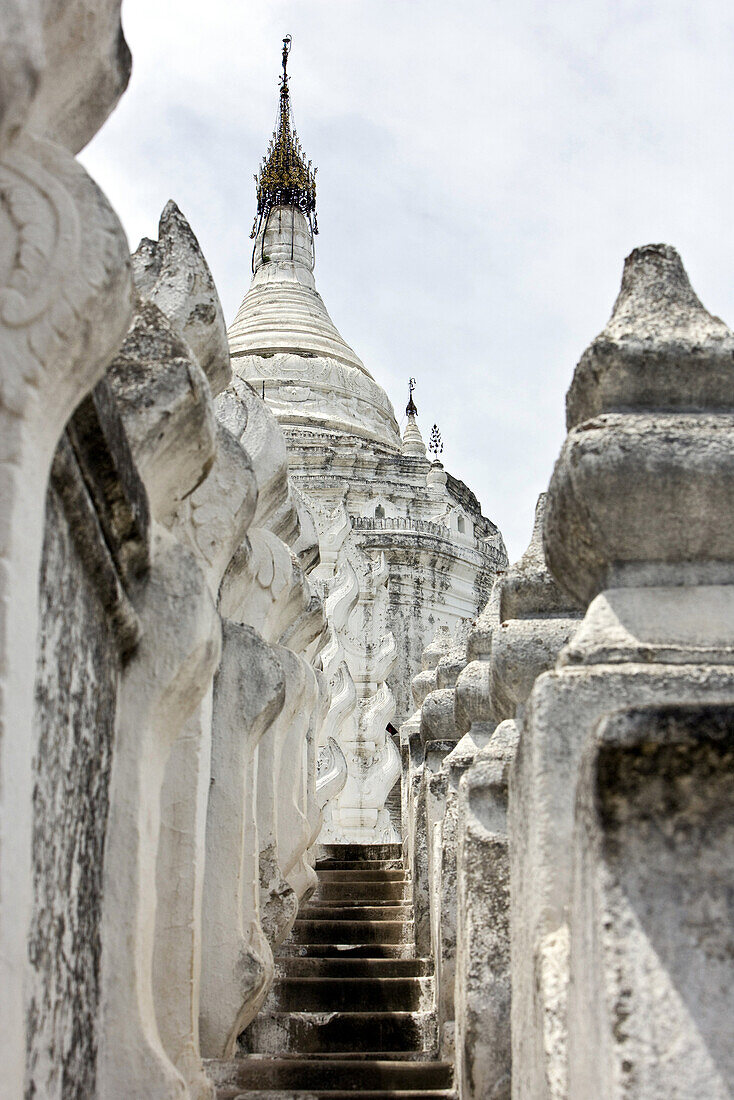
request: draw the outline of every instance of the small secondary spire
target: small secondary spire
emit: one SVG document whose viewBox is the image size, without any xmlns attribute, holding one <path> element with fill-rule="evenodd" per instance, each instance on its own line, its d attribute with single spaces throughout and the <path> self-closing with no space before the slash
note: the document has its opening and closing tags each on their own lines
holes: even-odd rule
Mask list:
<svg viewBox="0 0 734 1100">
<path fill-rule="evenodd" d="M 297 207 L 308 218 L 313 234 L 318 232 L 316 216 L 316 171 L 310 160 L 306 161 L 293 123 L 289 91 L 289 80 L 287 65 L 292 40 L 289 34 L 283 40 L 282 63 L 283 74 L 280 78 L 280 95 L 278 116 L 273 134 L 258 174 L 254 177 L 256 183 L 257 211 L 251 237 L 255 237 L 272 209 L 283 204 Z"/>
<path fill-rule="evenodd" d="M 406 409 L 407 423 L 403 435 L 403 454 L 420 458 L 425 458 L 426 448 L 417 424 L 417 407 L 413 399 L 413 393 L 417 382 L 412 376 L 409 380 L 409 399 Z"/>
</svg>

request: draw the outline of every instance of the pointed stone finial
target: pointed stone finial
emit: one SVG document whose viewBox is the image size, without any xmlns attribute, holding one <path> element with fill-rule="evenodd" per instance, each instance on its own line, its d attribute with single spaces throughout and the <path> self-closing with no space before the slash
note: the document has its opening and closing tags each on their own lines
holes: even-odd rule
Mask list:
<svg viewBox="0 0 734 1100">
<path fill-rule="evenodd" d="M 206 375 L 214 396 L 223 391 L 231 380 L 231 371 L 226 329 L 221 303 L 209 267 L 196 237 L 187 220 L 173 201 L 169 199 L 160 217 L 158 242 L 144 238 L 131 258 L 134 282 L 140 298 L 159 307 L 175 330 L 188 344 Z"/>
<path fill-rule="evenodd" d="M 578 625 L 580 606 L 561 589 L 548 569 L 543 550 L 542 535 L 548 495 L 544 493 L 538 497 L 531 541 L 523 555 L 497 582 L 500 623 L 492 637 L 489 708 L 497 721 L 515 717 L 516 708 L 525 702 L 538 675 L 553 666 L 558 655 Z"/>
<path fill-rule="evenodd" d="M 734 568 L 734 335 L 722 321 L 706 311 L 692 289 L 677 251 L 666 245 L 649 245 L 635 250 L 626 260 L 621 290 L 609 323 L 580 359 L 567 399 L 568 434 L 550 484 L 543 534 L 547 563 L 558 583 L 584 604 L 605 589 L 674 584 L 733 583 Z"/>
<path fill-rule="evenodd" d="M 498 582 L 500 622 L 528 617 L 538 618 L 544 615 L 566 614 L 569 610 L 569 597 L 559 589 L 546 564 L 542 541 L 544 517 L 546 511 L 547 493 L 540 493 L 536 504 L 533 529 L 530 543 L 520 559 L 510 567 Z"/>
<path fill-rule="evenodd" d="M 422 668 L 426 670 L 435 668 L 442 657 L 450 651 L 452 640 L 451 633 L 449 628 L 446 624 L 442 624 L 437 627 L 431 642 L 423 651 L 422 658 Z"/>
<path fill-rule="evenodd" d="M 567 428 L 601 413 L 636 408 L 679 409 L 734 408 L 734 336 L 724 322 L 707 312 L 693 290 L 679 255 L 671 246 L 657 244 L 636 248 L 626 259 L 620 292 L 607 326 L 582 355 L 567 396 Z"/>
</svg>

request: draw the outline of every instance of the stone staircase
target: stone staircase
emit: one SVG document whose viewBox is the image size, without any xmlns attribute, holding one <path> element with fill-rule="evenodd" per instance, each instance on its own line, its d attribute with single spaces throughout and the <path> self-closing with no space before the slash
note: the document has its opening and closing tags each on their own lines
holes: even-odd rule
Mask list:
<svg viewBox="0 0 734 1100">
<path fill-rule="evenodd" d="M 325 847 L 326 857 L 317 864 L 318 886 L 314 896 L 300 912 L 289 941 L 282 945 L 276 961 L 276 979 L 267 1003 L 239 1040 L 239 1056 L 235 1062 L 209 1062 L 207 1069 L 217 1087 L 217 1100 L 247 1100 L 288 1097 L 297 1100 L 386 1100 L 390 1098 L 420 1098 L 434 1100 L 454 1098 L 451 1065 L 437 1060 L 437 1033 L 432 960 L 415 958 L 411 884 L 405 876 L 399 843 L 375 846 L 337 845 Z"/>
</svg>

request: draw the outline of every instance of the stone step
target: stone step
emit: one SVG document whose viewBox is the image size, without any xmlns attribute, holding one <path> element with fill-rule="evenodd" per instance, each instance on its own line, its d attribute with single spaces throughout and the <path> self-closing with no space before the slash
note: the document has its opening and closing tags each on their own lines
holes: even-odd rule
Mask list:
<svg viewBox="0 0 734 1100">
<path fill-rule="evenodd" d="M 413 942 L 397 943 L 384 942 L 348 944 L 318 943 L 304 944 L 290 940 L 279 947 L 279 957 L 292 956 L 300 957 L 345 959 L 352 958 L 389 958 L 412 959 L 415 953 L 415 946 Z"/>
<path fill-rule="evenodd" d="M 334 870 L 326 869 L 317 871 L 320 883 L 332 882 L 337 883 L 376 882 L 407 882 L 403 868 L 389 869 L 373 869 L 366 866 L 344 870 Z"/>
<path fill-rule="evenodd" d="M 207 1074 L 217 1086 L 268 1089 L 338 1089 L 347 1091 L 384 1089 L 393 1090 L 426 1090 L 449 1089 L 452 1085 L 452 1066 L 446 1062 L 412 1062 L 390 1059 L 359 1061 L 336 1058 L 332 1059 L 301 1058 L 297 1056 L 289 1058 L 244 1057 L 233 1061 L 207 1063 Z"/>
<path fill-rule="evenodd" d="M 390 859 L 402 859 L 403 851 L 401 843 L 389 843 L 387 844 L 333 844 L 325 845 L 321 848 L 326 857 L 354 861 L 363 861 Z"/>
<path fill-rule="evenodd" d="M 406 904 L 387 904 L 381 903 L 373 906 L 368 904 L 338 906 L 321 902 L 315 904 L 311 901 L 307 906 L 299 910 L 298 917 L 305 920 L 332 920 L 336 921 L 357 919 L 370 921 L 381 920 L 398 920 L 411 921 L 414 907 Z"/>
<path fill-rule="evenodd" d="M 295 944 L 323 944 L 342 945 L 382 943 L 414 943 L 413 921 L 401 920 L 359 920 L 353 919 L 336 921 L 295 919 L 291 938 Z"/>
<path fill-rule="evenodd" d="M 422 1061 L 433 1061 L 437 1058 L 434 1052 L 426 1051 L 391 1051 L 387 1053 L 383 1051 L 365 1051 L 312 1052 L 306 1055 L 296 1052 L 282 1052 L 274 1056 L 280 1059 L 311 1060 L 327 1061 L 332 1060 L 350 1060 L 354 1061 L 369 1060 L 383 1060 Z M 237 1055 L 238 1061 L 244 1058 L 251 1060 L 261 1059 L 265 1060 L 275 1057 L 270 1054 L 253 1053 L 244 1055 Z"/>
<path fill-rule="evenodd" d="M 315 869 L 318 873 L 323 870 L 356 870 L 360 869 L 381 870 L 405 870 L 402 859 L 373 860 L 366 863 L 362 861 L 336 859 L 328 858 L 316 862 Z"/>
<path fill-rule="evenodd" d="M 314 1061 L 343 1060 L 359 1061 L 364 1060 L 383 1060 L 422 1061 L 433 1061 L 437 1059 L 434 1052 L 413 1050 L 407 1051 L 361 1051 L 313 1052 L 306 1055 L 296 1052 L 282 1052 L 274 1057 L 281 1059 L 289 1059 Z M 244 1058 L 248 1060 L 269 1059 L 275 1056 L 269 1054 L 252 1053 L 252 1054 L 237 1054 L 238 1061 Z"/>
<path fill-rule="evenodd" d="M 259 1053 L 278 1055 L 285 1051 L 307 1053 L 350 1051 L 362 1049 L 377 1051 L 437 1051 L 437 1026 L 434 1012 L 304 1012 L 288 1013 L 263 1010 L 240 1036 L 238 1041 L 240 1055 Z"/>
<path fill-rule="evenodd" d="M 451 1090 L 360 1090 L 312 1090 L 306 1091 L 280 1090 L 240 1089 L 226 1086 L 216 1090 L 216 1100 L 412 1100 L 456 1100 L 457 1094 Z"/>
<path fill-rule="evenodd" d="M 279 956 L 275 958 L 276 976 L 280 978 L 295 977 L 320 977 L 331 978 L 368 977 L 372 978 L 387 977 L 430 977 L 433 973 L 433 961 L 429 959 L 409 958 L 359 958 L 325 957 L 320 958 Z"/>
<path fill-rule="evenodd" d="M 365 906 L 376 905 L 381 907 L 410 906 L 411 904 L 406 898 L 389 898 L 383 899 L 327 898 L 323 900 L 317 899 L 315 894 L 305 903 L 309 906 L 323 906 L 350 907 L 354 910 Z"/>
<path fill-rule="evenodd" d="M 412 883 L 405 881 L 393 881 L 381 882 L 360 880 L 349 882 L 320 881 L 311 899 L 321 901 L 332 900 L 341 905 L 344 900 L 352 900 L 369 902 L 386 899 L 412 901 Z"/>
<path fill-rule="evenodd" d="M 267 1004 L 270 1009 L 281 1012 L 368 1011 L 413 1011 L 432 1008 L 433 978 L 395 977 L 368 978 L 362 977 L 334 977 L 326 978 L 320 977 L 290 977 L 277 980 L 272 988 Z"/>
</svg>

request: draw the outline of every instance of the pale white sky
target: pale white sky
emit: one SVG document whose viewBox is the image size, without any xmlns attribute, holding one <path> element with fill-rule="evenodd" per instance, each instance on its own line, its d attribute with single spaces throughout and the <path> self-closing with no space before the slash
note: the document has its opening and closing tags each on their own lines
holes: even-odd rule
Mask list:
<svg viewBox="0 0 734 1100">
<path fill-rule="evenodd" d="M 709 310 L 734 323 L 734 155 L 732 150 L 734 18 L 731 0 L 451 0 L 124 0 L 122 17 L 133 56 L 132 82 L 118 109 L 81 157 L 120 213 L 133 249 L 142 235 L 156 236 L 158 215 L 168 198 L 176 200 L 200 239 L 230 321 L 249 284 L 254 191 L 253 178 L 275 120 L 282 36 L 292 33 L 291 88 L 298 131 L 306 153 L 318 167 L 317 284 L 335 323 L 388 393 L 402 421 L 411 374 L 425 439 L 436 420 L 445 439 L 444 465 L 469 485 L 505 536 L 512 561 L 529 542 L 535 498 L 547 485 L 564 433 L 564 398 L 577 358 L 611 313 L 625 255 L 636 245 L 662 240 L 679 248 L 697 292 Z"/>
</svg>

